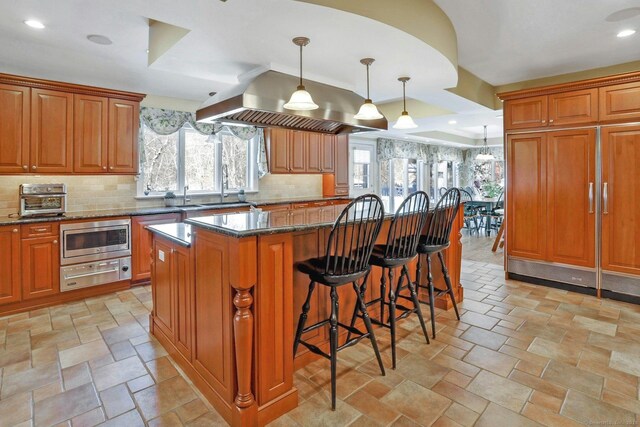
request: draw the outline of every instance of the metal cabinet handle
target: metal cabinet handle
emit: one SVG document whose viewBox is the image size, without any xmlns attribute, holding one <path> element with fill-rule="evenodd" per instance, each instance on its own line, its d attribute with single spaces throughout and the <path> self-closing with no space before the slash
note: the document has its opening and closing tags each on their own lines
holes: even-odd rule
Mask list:
<svg viewBox="0 0 640 427">
<path fill-rule="evenodd" d="M 541 120 L 541 123 L 544 123 L 542 124 L 546 123 L 546 120 Z"/>
<path fill-rule="evenodd" d="M 102 169 L 105 170 L 108 168 L 105 166 L 103 166 Z"/>
<path fill-rule="evenodd" d="M 22 166 L 23 170 L 28 170 L 28 166 L 26 165 L 24 165 Z"/>
<path fill-rule="evenodd" d="M 58 240 L 54 240 L 53 243 L 54 244 L 58 244 Z"/>
<path fill-rule="evenodd" d="M 590 214 L 594 213 L 594 184 L 595 183 L 591 182 L 589 184 L 589 192 L 588 196 L 589 200 L 589 212 Z"/>
<path fill-rule="evenodd" d="M 603 214 L 608 214 L 608 183 L 606 182 L 604 182 L 603 187 Z"/>
<path fill-rule="evenodd" d="M 33 170 L 36 170 L 37 168 L 34 164 L 32 167 Z"/>
<path fill-rule="evenodd" d="M 554 121 L 555 120 L 551 119 L 550 118 L 549 123 L 553 123 Z"/>
<path fill-rule="evenodd" d="M 36 232 L 45 232 L 49 230 L 49 229 L 45 227 L 42 227 L 38 228 L 34 228 L 33 230 Z"/>
<path fill-rule="evenodd" d="M 115 168 L 112 166 L 108 168 L 111 170 L 112 170 Z"/>
<path fill-rule="evenodd" d="M 11 231 L 14 233 L 18 233 L 19 230 L 16 228 L 15 228 Z"/>
</svg>

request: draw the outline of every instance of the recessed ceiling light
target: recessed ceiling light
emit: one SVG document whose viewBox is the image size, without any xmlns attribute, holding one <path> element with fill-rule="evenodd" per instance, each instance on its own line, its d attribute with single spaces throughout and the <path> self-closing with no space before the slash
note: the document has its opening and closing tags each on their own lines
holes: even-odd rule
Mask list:
<svg viewBox="0 0 640 427">
<path fill-rule="evenodd" d="M 23 21 L 26 25 L 32 28 L 39 29 L 44 29 L 45 27 L 43 23 L 37 20 L 35 20 L 29 19 L 31 20 L 27 20 Z"/>
<path fill-rule="evenodd" d="M 102 45 L 111 45 L 112 41 L 107 37 L 102 35 L 91 34 L 87 36 L 88 40 L 94 43 Z"/>
<path fill-rule="evenodd" d="M 632 35 L 636 33 L 636 30 L 630 29 L 626 29 L 621 31 L 617 34 L 618 39 L 619 38 L 624 38 Z"/>
<path fill-rule="evenodd" d="M 457 121 L 455 120 L 450 120 L 449 119 L 448 124 L 452 125 L 457 124 Z"/>
<path fill-rule="evenodd" d="M 146 49 L 146 50 L 147 55 L 150 51 L 149 49 Z"/>
</svg>

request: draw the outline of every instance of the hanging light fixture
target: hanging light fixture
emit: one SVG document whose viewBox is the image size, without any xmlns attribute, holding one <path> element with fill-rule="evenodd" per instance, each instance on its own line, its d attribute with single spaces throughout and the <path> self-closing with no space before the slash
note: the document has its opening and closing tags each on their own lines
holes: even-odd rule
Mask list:
<svg viewBox="0 0 640 427">
<path fill-rule="evenodd" d="M 479 154 L 476 156 L 476 160 L 488 161 L 489 160 L 493 160 L 496 158 L 491 153 L 488 146 L 487 137 L 487 125 L 484 125 L 484 143 Z"/>
<path fill-rule="evenodd" d="M 394 129 L 408 129 L 417 128 L 418 126 L 411 117 L 406 110 L 406 82 L 410 80 L 410 77 L 401 77 L 397 79 L 403 84 L 403 110 L 400 116 L 396 122 L 393 126 Z"/>
<path fill-rule="evenodd" d="M 375 61 L 373 58 L 364 58 L 359 62 L 366 66 L 367 74 L 367 97 L 357 113 L 354 118 L 358 120 L 371 120 L 380 119 L 384 117 L 379 111 L 375 105 L 370 98 L 369 91 L 369 68 L 371 64 Z"/>
<path fill-rule="evenodd" d="M 296 91 L 292 93 L 290 100 L 283 107 L 290 110 L 305 110 L 305 111 L 318 109 L 320 107 L 313 102 L 311 95 L 306 90 L 302 80 L 302 48 L 310 43 L 310 39 L 306 37 L 296 37 L 291 41 L 296 45 L 300 47 L 300 81 Z"/>
</svg>

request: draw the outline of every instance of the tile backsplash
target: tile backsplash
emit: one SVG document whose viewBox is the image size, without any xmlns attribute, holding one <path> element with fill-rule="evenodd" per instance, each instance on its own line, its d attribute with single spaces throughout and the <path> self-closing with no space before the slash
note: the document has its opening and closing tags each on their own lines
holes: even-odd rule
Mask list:
<svg viewBox="0 0 640 427">
<path fill-rule="evenodd" d="M 29 183 L 66 183 L 68 192 L 67 211 L 99 210 L 138 207 L 142 208 L 149 207 L 162 206 L 165 202 L 160 198 L 146 199 L 136 199 L 136 181 L 134 176 L 113 176 L 109 175 L 93 176 L 19 176 L 0 176 L 0 216 L 5 217 L 10 214 L 17 213 L 19 209 L 18 194 L 18 188 L 20 184 Z M 322 175 L 268 175 L 259 181 L 259 192 L 255 194 L 248 194 L 248 199 L 257 201 L 263 199 L 293 198 L 322 196 Z M 217 201 L 217 196 L 192 197 L 192 203 Z M 229 195 L 231 200 L 237 196 Z"/>
</svg>

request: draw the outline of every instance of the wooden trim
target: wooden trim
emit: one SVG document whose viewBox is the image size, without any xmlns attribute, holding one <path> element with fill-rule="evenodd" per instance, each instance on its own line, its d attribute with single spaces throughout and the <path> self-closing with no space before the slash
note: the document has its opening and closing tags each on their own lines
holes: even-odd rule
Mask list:
<svg viewBox="0 0 640 427">
<path fill-rule="evenodd" d="M 636 72 L 626 73 L 591 79 L 559 84 L 502 93 L 497 94 L 498 98 L 504 101 L 514 99 L 551 94 L 576 90 L 597 88 L 611 85 L 636 82 L 640 81 L 640 71 Z"/>
<path fill-rule="evenodd" d="M 145 94 L 96 87 L 41 79 L 0 73 L 0 83 L 29 87 L 39 89 L 53 90 L 80 94 L 107 97 L 140 102 L 145 98 Z"/>
</svg>

